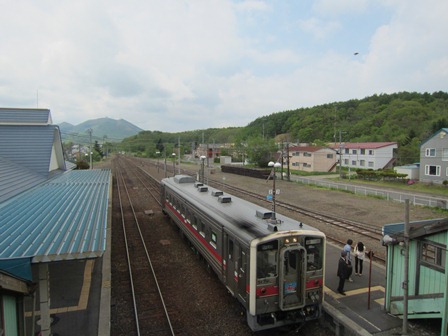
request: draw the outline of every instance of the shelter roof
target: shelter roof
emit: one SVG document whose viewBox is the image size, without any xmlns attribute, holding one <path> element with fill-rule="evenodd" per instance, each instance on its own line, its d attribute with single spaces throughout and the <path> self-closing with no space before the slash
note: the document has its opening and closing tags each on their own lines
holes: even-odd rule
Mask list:
<svg viewBox="0 0 448 336">
<path fill-rule="evenodd" d="M 31 258 L 33 263 L 98 257 L 102 255 L 106 247 L 106 234 L 111 188 L 111 172 L 107 169 L 98 170 L 68 171 L 61 175 L 10 199 L 0 205 L 0 259 L 8 259 Z"/>
<path fill-rule="evenodd" d="M 434 234 L 448 230 L 448 218 L 443 218 L 439 219 L 435 219 L 419 221 L 414 221 L 409 223 L 409 238 L 414 239 Z M 397 242 L 404 241 L 404 223 L 396 223 L 394 224 L 390 224 L 383 226 L 383 235 L 388 235 L 394 238 Z"/>
</svg>

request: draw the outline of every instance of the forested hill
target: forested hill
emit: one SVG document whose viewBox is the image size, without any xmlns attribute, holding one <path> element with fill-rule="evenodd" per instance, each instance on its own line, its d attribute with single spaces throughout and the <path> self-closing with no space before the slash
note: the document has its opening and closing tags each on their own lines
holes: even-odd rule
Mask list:
<svg viewBox="0 0 448 336">
<path fill-rule="evenodd" d="M 244 128 L 244 134 L 251 135 L 264 129 L 265 136 L 272 137 L 279 134 L 289 133 L 291 140 L 303 142 L 334 141 L 334 135 L 336 131 L 336 139 L 339 143 L 339 131 L 343 131 L 343 141 L 361 142 L 370 141 L 396 141 L 402 143 L 417 136 L 421 141 L 433 133 L 435 124 L 437 130 L 442 127 L 448 127 L 448 93 L 442 92 L 420 94 L 416 93 L 400 92 L 402 93 L 374 95 L 360 100 L 355 99 L 344 102 L 338 102 L 307 108 L 301 108 L 293 110 L 275 113 L 257 119 Z"/>
<path fill-rule="evenodd" d="M 419 162 L 419 147 L 421 143 L 436 131 L 443 127 L 448 127 L 448 93 L 444 92 L 424 93 L 416 93 L 402 92 L 400 93 L 374 95 L 360 100 L 356 99 L 311 107 L 275 113 L 257 119 L 244 128 L 243 132 L 244 136 L 250 136 L 263 130 L 265 136 L 272 137 L 281 134 L 288 134 L 289 141 L 321 143 L 334 142 L 371 142 L 393 141 L 399 143 L 400 149 L 399 153 L 402 163 Z"/>
<path fill-rule="evenodd" d="M 315 143 L 320 144 L 330 142 L 348 142 L 393 141 L 399 143 L 400 164 L 419 162 L 419 147 L 421 143 L 436 131 L 443 127 L 448 127 L 448 93 L 444 92 L 420 93 L 399 92 L 401 93 L 375 95 L 361 99 L 357 99 L 280 112 L 258 118 L 245 127 L 237 128 L 198 130 L 180 133 L 142 132 L 137 136 L 123 141 L 130 146 L 151 142 L 176 143 L 180 137 L 181 145 L 185 144 L 185 148 L 191 148 L 191 142 L 200 143 L 204 141 L 210 143 L 231 143 L 243 141 L 253 138 L 267 139 L 282 135 L 285 141 Z"/>
</svg>

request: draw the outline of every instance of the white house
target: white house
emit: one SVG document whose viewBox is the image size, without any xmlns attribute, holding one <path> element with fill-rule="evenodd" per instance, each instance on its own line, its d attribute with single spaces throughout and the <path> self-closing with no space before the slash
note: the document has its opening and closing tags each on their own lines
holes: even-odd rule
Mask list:
<svg viewBox="0 0 448 336">
<path fill-rule="evenodd" d="M 341 166 L 354 169 L 374 169 L 372 170 L 391 168 L 396 159 L 395 153 L 398 146 L 397 142 L 363 142 L 361 143 L 344 143 L 331 145 L 332 148 L 336 149 L 339 153 L 340 158 L 339 158 Z"/>
</svg>

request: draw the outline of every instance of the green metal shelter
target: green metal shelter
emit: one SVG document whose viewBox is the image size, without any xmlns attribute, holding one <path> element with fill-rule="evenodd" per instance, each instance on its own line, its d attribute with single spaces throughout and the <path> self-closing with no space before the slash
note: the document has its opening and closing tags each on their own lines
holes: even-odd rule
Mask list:
<svg viewBox="0 0 448 336">
<path fill-rule="evenodd" d="M 447 272 L 448 266 L 447 250 L 448 242 L 448 218 L 414 222 L 409 222 L 409 259 L 408 274 L 407 319 L 415 319 L 440 318 L 442 323 L 441 334 L 446 336 L 448 304 L 447 296 L 448 290 Z M 404 223 L 388 224 L 383 227 L 383 243 L 387 248 L 385 309 L 392 314 L 403 318 L 405 304 L 404 299 L 404 287 L 406 283 L 405 264 L 405 254 Z"/>
</svg>

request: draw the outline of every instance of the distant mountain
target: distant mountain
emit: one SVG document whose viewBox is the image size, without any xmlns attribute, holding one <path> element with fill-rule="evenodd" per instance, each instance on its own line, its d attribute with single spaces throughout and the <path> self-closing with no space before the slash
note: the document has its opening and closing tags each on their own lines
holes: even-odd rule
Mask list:
<svg viewBox="0 0 448 336">
<path fill-rule="evenodd" d="M 117 120 L 105 117 L 107 118 L 101 118 L 88 120 L 76 126 L 69 123 L 63 122 L 59 125 L 62 135 L 63 141 L 72 141 L 84 143 L 88 143 L 90 140 L 89 128 L 92 130 L 92 141 L 102 141 L 105 139 L 109 142 L 119 142 L 123 139 L 137 134 L 143 130 L 129 122 L 123 119 Z"/>
</svg>

